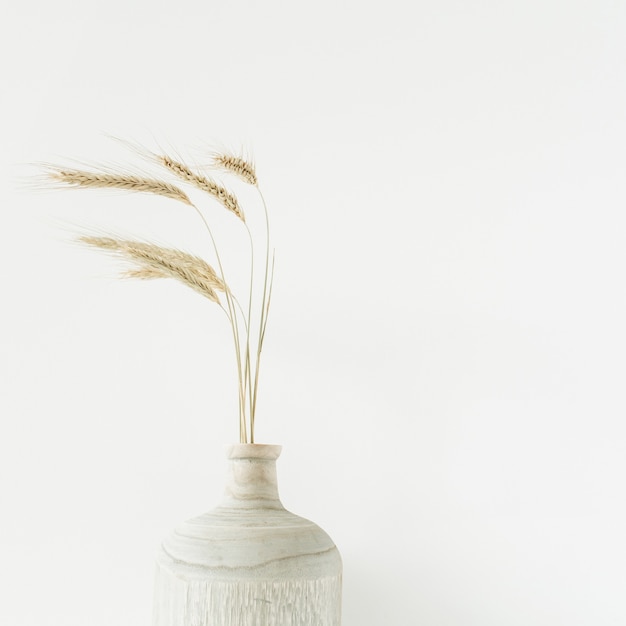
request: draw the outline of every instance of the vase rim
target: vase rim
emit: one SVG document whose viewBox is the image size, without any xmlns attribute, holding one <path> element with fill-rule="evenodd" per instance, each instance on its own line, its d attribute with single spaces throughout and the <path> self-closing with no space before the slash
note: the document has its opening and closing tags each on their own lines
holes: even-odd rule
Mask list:
<svg viewBox="0 0 626 626">
<path fill-rule="evenodd" d="M 282 450 L 282 445 L 266 444 L 237 443 L 227 446 L 226 453 L 228 459 L 248 459 L 271 460 L 275 460 L 279 457 Z"/>
</svg>

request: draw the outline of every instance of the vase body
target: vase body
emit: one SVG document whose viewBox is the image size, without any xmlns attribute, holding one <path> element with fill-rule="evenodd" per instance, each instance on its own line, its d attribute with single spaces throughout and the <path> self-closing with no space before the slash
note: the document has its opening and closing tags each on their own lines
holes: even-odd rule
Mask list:
<svg viewBox="0 0 626 626">
<path fill-rule="evenodd" d="M 228 448 L 229 474 L 222 504 L 212 511 L 183 523 L 163 542 L 157 560 L 153 626 L 341 626 L 341 586 L 342 564 L 338 550 L 328 535 L 314 523 L 291 513 L 283 507 L 278 496 L 276 464 L 281 446 L 238 444 Z"/>
</svg>

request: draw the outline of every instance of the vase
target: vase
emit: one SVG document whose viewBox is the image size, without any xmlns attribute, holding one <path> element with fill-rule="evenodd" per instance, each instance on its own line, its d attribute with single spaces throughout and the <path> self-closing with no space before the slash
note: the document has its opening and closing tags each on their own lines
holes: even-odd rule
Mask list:
<svg viewBox="0 0 626 626">
<path fill-rule="evenodd" d="M 238 444 L 228 447 L 229 472 L 222 503 L 212 511 L 184 522 L 163 542 L 157 558 L 153 626 L 339 626 L 341 619 L 341 589 L 342 563 L 338 550 L 329 536 L 315 524 L 286 510 L 279 499 L 275 462 L 281 453 L 281 445 Z"/>
</svg>

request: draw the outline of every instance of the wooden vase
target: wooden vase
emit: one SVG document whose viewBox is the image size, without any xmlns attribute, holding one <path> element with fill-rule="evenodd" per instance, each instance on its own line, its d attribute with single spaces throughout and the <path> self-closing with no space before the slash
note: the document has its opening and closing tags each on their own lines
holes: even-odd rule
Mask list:
<svg viewBox="0 0 626 626">
<path fill-rule="evenodd" d="M 184 522 L 163 542 L 157 560 L 153 626 L 340 626 L 342 562 L 338 550 L 329 536 L 315 524 L 286 510 L 279 499 L 275 464 L 282 447 L 274 445 L 238 444 L 228 447 L 230 470 L 222 503 L 212 511 Z"/>
</svg>

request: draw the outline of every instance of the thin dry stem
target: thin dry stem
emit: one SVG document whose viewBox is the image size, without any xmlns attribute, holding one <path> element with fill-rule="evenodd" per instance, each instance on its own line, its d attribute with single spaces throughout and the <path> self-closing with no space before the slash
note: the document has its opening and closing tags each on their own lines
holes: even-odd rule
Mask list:
<svg viewBox="0 0 626 626">
<path fill-rule="evenodd" d="M 253 163 L 247 161 L 242 158 L 227 154 L 216 154 L 213 158 L 214 164 L 215 166 L 228 171 L 234 174 L 244 181 L 256 187 L 258 181 Z"/>
<path fill-rule="evenodd" d="M 156 278 L 158 274 L 177 279 L 214 302 L 220 303 L 216 290 L 225 291 L 225 285 L 210 265 L 200 258 L 177 250 L 164 248 L 151 244 L 140 242 L 103 237 L 82 236 L 79 240 L 89 245 L 121 255 L 140 264 L 138 278 Z"/>
<path fill-rule="evenodd" d="M 257 190 L 262 201 L 265 217 L 266 231 L 265 264 L 264 282 L 259 327 L 259 337 L 257 345 L 257 352 L 254 383 L 252 395 L 251 415 L 250 419 L 251 423 L 251 438 L 254 443 L 254 426 L 257 400 L 258 390 L 258 382 L 261 354 L 263 344 L 271 294 L 271 289 L 273 280 L 274 264 L 274 258 L 272 261 L 272 271 L 270 279 L 269 271 L 270 230 L 269 218 L 266 201 L 259 186 L 257 184 Z M 270 281 L 268 294 L 268 278 Z"/>
<path fill-rule="evenodd" d="M 234 195 L 210 179 L 193 171 L 183 163 L 174 160 L 167 156 L 159 156 L 159 161 L 169 170 L 181 179 L 191 184 L 197 188 L 213 196 L 226 208 L 238 217 L 245 222 L 245 217 L 243 212 L 235 195 Z"/>
<path fill-rule="evenodd" d="M 135 192 L 149 193 L 175 199 L 191 206 L 191 201 L 181 189 L 172 184 L 155 179 L 127 174 L 112 174 L 101 172 L 92 172 L 85 170 L 80 170 L 56 168 L 50 172 L 49 176 L 52 180 L 66 184 L 73 187 L 82 188 L 112 188 Z"/>
</svg>

